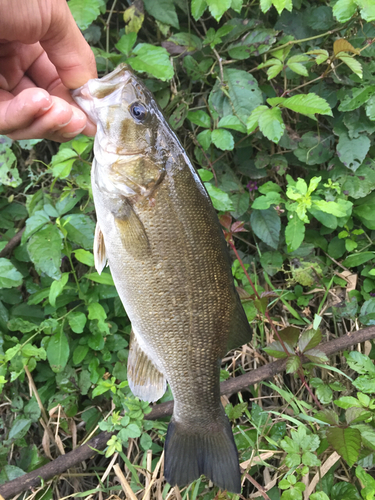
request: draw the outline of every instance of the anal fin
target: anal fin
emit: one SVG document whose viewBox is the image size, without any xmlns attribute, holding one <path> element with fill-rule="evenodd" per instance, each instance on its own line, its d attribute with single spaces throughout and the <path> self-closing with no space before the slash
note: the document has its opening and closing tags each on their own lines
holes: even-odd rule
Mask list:
<svg viewBox="0 0 375 500">
<path fill-rule="evenodd" d="M 131 333 L 127 372 L 129 387 L 134 395 L 145 401 L 152 402 L 156 401 L 162 397 L 166 390 L 167 386 L 166 380 L 163 374 L 158 370 L 145 352 L 141 348 L 133 331 Z"/>
<path fill-rule="evenodd" d="M 232 319 L 230 327 L 230 333 L 227 344 L 227 352 L 231 350 L 239 347 L 251 341 L 252 335 L 252 329 L 248 321 L 239 296 L 237 296 L 237 303 Z"/>
<path fill-rule="evenodd" d="M 103 234 L 100 228 L 98 222 L 95 229 L 94 244 L 93 248 L 94 258 L 95 267 L 99 275 L 100 275 L 106 265 L 107 259 L 105 246 Z"/>
</svg>

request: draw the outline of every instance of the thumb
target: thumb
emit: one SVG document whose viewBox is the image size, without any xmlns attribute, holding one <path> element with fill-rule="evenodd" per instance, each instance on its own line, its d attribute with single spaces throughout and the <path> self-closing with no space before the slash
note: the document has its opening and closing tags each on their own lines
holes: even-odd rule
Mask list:
<svg viewBox="0 0 375 500">
<path fill-rule="evenodd" d="M 90 47 L 81 33 L 75 21 L 65 0 L 52 1 L 52 7 L 50 27 L 47 32 L 40 41 L 40 43 L 55 67 L 63 84 L 70 89 L 74 89 L 79 87 L 86 83 L 89 79 L 97 77 L 97 73 L 95 59 Z"/>
</svg>

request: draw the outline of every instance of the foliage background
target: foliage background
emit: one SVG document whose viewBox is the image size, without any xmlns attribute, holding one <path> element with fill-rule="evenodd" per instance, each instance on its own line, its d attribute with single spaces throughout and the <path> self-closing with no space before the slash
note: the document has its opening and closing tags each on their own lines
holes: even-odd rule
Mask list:
<svg viewBox="0 0 375 500">
<path fill-rule="evenodd" d="M 100 0 L 69 0 L 70 9 L 95 54 L 100 75 L 124 61 L 144 78 L 197 168 L 218 212 L 233 252 L 233 271 L 249 321 L 255 326 L 253 344 L 231 353 L 223 360 L 222 378 L 234 377 L 268 362 L 273 357 L 288 357 L 287 374 L 222 401 L 233 426 L 242 466 L 257 480 L 258 486 L 244 477 L 244 498 L 255 498 L 261 484 L 272 500 L 374 499 L 375 482 L 372 478 L 375 446 L 373 349 L 371 343 L 328 362 L 317 346 L 321 342 L 375 323 L 375 280 L 373 235 L 375 228 L 375 60 L 375 3 L 371 0 L 314 1 L 310 0 L 165 0 L 128 3 Z M 120 431 L 111 440 L 104 456 L 93 458 L 82 475 L 78 469 L 59 482 L 46 483 L 32 498 L 58 498 L 69 495 L 107 498 L 115 492 L 122 495 L 112 473 L 102 478 L 112 456 L 124 467 L 133 492 L 143 499 L 149 469 L 155 473 L 149 492 L 153 498 L 231 498 L 236 495 L 220 492 L 202 478 L 180 493 L 163 482 L 161 455 L 167 421 L 151 422 L 143 418 L 150 408 L 132 397 L 126 383 L 126 367 L 130 326 L 108 269 L 100 276 L 95 272 L 92 251 L 95 218 L 90 189 L 91 139 L 81 136 L 61 145 L 45 141 L 12 141 L 2 135 L 0 142 L 0 269 L 0 438 L 0 484 L 35 469 L 84 441 L 98 429 Z M 8 254 L 7 243 L 22 229 L 21 243 Z M 302 371 L 299 353 L 307 353 L 313 363 Z M 278 341 L 272 324 L 284 329 Z M 162 400 L 172 399 L 169 390 Z"/>
</svg>

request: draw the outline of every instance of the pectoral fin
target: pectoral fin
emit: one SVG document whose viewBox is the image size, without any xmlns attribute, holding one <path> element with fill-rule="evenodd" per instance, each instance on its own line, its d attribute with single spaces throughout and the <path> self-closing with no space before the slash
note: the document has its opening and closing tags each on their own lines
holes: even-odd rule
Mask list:
<svg viewBox="0 0 375 500">
<path fill-rule="evenodd" d="M 148 238 L 143 225 L 131 206 L 125 201 L 126 206 L 122 210 L 115 214 L 114 213 L 116 227 L 118 228 L 122 244 L 126 251 L 135 258 L 141 259 L 151 254 L 151 252 Z"/>
<path fill-rule="evenodd" d="M 233 315 L 230 327 L 230 333 L 227 344 L 227 351 L 237 348 L 251 341 L 252 335 L 252 329 L 248 321 L 244 310 L 239 297 L 237 295 L 237 302 L 234 314 Z"/>
<path fill-rule="evenodd" d="M 131 390 L 134 395 L 145 401 L 152 402 L 156 401 L 162 397 L 166 390 L 167 384 L 164 376 L 155 366 L 149 357 L 141 348 L 132 329 L 131 335 L 127 371 L 128 382 Z"/>
<path fill-rule="evenodd" d="M 100 275 L 106 265 L 107 259 L 105 246 L 103 234 L 98 223 L 95 228 L 94 245 L 93 251 L 94 253 L 94 259 L 95 267 L 99 275 Z"/>
</svg>

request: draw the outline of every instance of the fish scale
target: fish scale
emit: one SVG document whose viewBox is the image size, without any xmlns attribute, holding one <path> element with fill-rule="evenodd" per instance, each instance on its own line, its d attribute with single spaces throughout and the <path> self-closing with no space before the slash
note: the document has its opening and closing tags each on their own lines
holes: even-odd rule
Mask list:
<svg viewBox="0 0 375 500">
<path fill-rule="evenodd" d="M 234 285 L 227 246 L 215 211 L 204 187 L 174 133 L 170 128 L 148 89 L 124 64 L 102 79 L 90 80 L 86 85 L 72 93 L 73 97 L 99 127 L 95 140 L 95 157 L 92 170 L 92 187 L 98 225 L 95 236 L 94 255 L 99 274 L 108 260 L 115 285 L 132 325 L 132 330 L 128 364 L 129 385 L 135 395 L 147 401 L 155 401 L 163 395 L 168 380 L 174 397 L 174 412 L 168 428 L 165 445 L 165 476 L 168 482 L 182 486 L 204 474 L 220 487 L 238 493 L 241 489 L 237 452 L 230 425 L 220 401 L 220 361 L 227 351 L 250 340 L 251 330 Z"/>
</svg>

